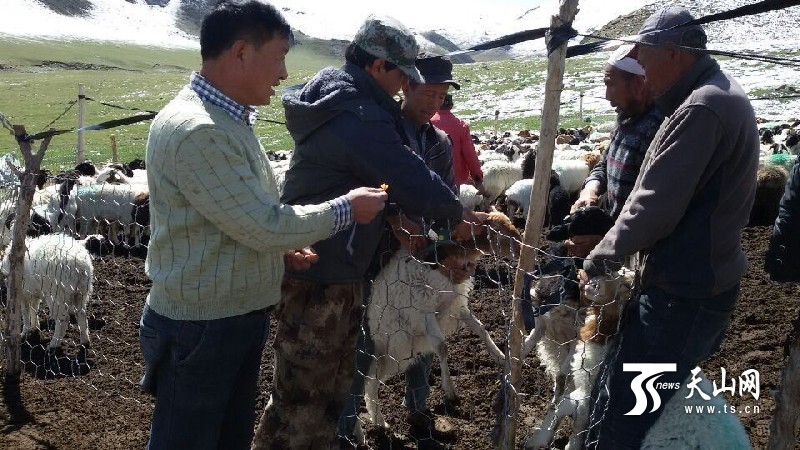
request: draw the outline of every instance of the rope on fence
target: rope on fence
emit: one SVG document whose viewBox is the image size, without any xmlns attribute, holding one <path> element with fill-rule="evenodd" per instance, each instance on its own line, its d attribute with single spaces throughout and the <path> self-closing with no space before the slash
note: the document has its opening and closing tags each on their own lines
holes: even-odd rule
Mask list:
<svg viewBox="0 0 800 450">
<path fill-rule="evenodd" d="M 67 108 L 48 124 L 44 127 L 43 126 L 42 131 L 48 130 L 53 124 L 64 116 L 77 102 L 77 100 L 73 100 L 68 103 L 68 104 Z"/>
</svg>

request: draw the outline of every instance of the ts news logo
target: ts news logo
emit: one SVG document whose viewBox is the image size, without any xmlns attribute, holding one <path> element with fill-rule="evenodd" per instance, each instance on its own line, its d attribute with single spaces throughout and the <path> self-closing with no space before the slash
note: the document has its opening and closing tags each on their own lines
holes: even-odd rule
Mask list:
<svg viewBox="0 0 800 450">
<path fill-rule="evenodd" d="M 670 372 L 675 372 L 677 369 L 675 363 L 623 363 L 623 372 L 641 372 L 631 382 L 631 388 L 637 401 L 632 410 L 624 414 L 626 415 L 642 415 L 646 410 L 648 403 L 648 393 L 653 403 L 652 409 L 648 412 L 655 412 L 661 405 L 662 401 L 654 385 L 659 378 L 665 373 Z M 680 388 L 680 383 L 664 383 L 658 388 L 671 388 L 676 389 Z"/>
</svg>

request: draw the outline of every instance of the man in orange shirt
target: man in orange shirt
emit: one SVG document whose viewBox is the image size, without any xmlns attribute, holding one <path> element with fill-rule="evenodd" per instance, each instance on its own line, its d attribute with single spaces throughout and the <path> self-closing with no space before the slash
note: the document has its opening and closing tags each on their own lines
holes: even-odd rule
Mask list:
<svg viewBox="0 0 800 450">
<path fill-rule="evenodd" d="M 454 116 L 451 110 L 453 106 L 452 94 L 447 94 L 440 110 L 430 119 L 434 126 L 443 130 L 450 136 L 453 142 L 452 152 L 454 176 L 456 185 L 467 184 L 472 184 L 476 186 L 481 194 L 486 195 L 482 184 L 483 174 L 472 140 L 469 127 L 464 121 Z"/>
</svg>

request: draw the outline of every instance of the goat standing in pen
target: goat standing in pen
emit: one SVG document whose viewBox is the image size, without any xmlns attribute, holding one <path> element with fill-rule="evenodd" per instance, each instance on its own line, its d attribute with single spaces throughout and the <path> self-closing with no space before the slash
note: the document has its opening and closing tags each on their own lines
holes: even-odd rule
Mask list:
<svg viewBox="0 0 800 450">
<path fill-rule="evenodd" d="M 55 329 L 47 350 L 54 350 L 59 347 L 65 335 L 70 312 L 76 315 L 82 345 L 88 346 L 90 342 L 86 310 L 93 287 L 94 266 L 90 255 L 85 246 L 85 241 L 79 241 L 62 234 L 55 234 L 29 238 L 26 241 L 27 250 L 23 260 L 23 288 L 19 290 L 22 300 L 23 327 L 22 336 L 27 337 L 32 328 L 38 328 L 38 311 L 39 305 L 43 299 L 55 324 Z M 11 270 L 9 258 L 10 243 L 0 266 L 3 275 L 8 276 Z"/>
<path fill-rule="evenodd" d="M 420 355 L 435 353 L 439 357 L 444 394 L 447 402 L 456 402 L 458 397 L 450 376 L 447 360 L 446 338 L 454 333 L 465 323 L 484 341 L 491 356 L 500 363 L 505 357 L 481 323 L 469 309 L 468 298 L 473 286 L 471 278 L 475 271 L 477 259 L 485 252 L 504 257 L 514 257 L 518 254 L 521 237 L 506 216 L 498 212 L 492 212 L 486 222 L 487 230 L 467 242 L 436 245 L 429 262 L 418 260 L 405 250 L 396 252 L 374 281 L 366 318 L 374 346 L 374 357 L 366 375 L 366 401 L 368 413 L 374 424 L 387 427 L 380 410 L 378 399 L 378 388 L 381 383 L 404 370 L 416 361 Z M 355 435 L 363 442 L 363 434 L 357 422 Z"/>
</svg>

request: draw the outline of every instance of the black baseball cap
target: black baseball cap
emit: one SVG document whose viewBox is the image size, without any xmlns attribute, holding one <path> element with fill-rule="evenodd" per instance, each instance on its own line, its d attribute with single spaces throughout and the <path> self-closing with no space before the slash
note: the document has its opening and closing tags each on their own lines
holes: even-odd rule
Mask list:
<svg viewBox="0 0 800 450">
<path fill-rule="evenodd" d="M 446 83 L 452 85 L 456 90 L 460 89 L 460 84 L 453 79 L 452 72 L 453 65 L 449 57 L 436 55 L 426 53 L 420 53 L 417 57 L 415 64 L 425 81 L 425 84 L 439 84 Z"/>
</svg>

